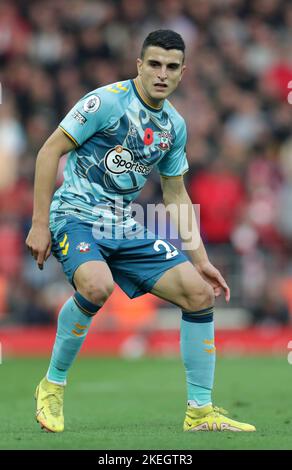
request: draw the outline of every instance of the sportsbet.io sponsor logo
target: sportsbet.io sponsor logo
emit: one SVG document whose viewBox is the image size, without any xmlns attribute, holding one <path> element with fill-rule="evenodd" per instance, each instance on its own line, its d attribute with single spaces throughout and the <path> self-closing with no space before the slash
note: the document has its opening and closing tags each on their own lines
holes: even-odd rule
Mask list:
<svg viewBox="0 0 292 470">
<path fill-rule="evenodd" d="M 132 152 L 128 149 L 118 145 L 113 149 L 109 150 L 106 155 L 104 161 L 106 169 L 112 174 L 119 175 L 123 173 L 132 171 L 136 173 L 144 175 L 148 175 L 152 168 L 134 161 L 134 157 Z"/>
</svg>

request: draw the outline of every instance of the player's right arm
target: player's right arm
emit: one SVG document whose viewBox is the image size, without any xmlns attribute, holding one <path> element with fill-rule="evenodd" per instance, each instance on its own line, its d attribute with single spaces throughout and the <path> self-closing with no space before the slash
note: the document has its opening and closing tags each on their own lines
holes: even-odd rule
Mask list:
<svg viewBox="0 0 292 470">
<path fill-rule="evenodd" d="M 75 148 L 75 144 L 62 130 L 58 128 L 50 136 L 39 151 L 36 162 L 34 189 L 34 200 L 32 221 L 32 225 L 26 240 L 26 245 L 30 250 L 32 255 L 35 259 L 40 269 L 43 269 L 43 264 L 50 255 L 51 247 L 51 237 L 49 227 L 49 214 L 51 201 L 55 185 L 59 161 L 61 156 L 67 153 Z"/>
<path fill-rule="evenodd" d="M 61 122 L 58 129 L 51 135 L 40 150 L 37 158 L 34 191 L 34 205 L 32 222 L 32 226 L 27 238 L 26 243 L 37 263 L 40 269 L 43 269 L 43 264 L 50 255 L 51 245 L 51 238 L 49 228 L 49 214 L 52 195 L 54 190 L 59 160 L 61 156 L 78 146 L 80 146 L 92 136 L 96 132 L 116 122 L 121 109 L 118 105 L 117 97 L 123 96 L 130 89 L 123 83 L 116 83 L 89 93 L 78 101 Z"/>
</svg>

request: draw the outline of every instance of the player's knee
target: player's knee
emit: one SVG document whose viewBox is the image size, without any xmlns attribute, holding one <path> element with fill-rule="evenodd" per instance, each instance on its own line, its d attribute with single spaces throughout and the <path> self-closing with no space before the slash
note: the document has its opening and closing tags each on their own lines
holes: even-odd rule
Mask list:
<svg viewBox="0 0 292 470">
<path fill-rule="evenodd" d="M 113 291 L 114 288 L 114 284 L 110 282 L 105 282 L 101 283 L 100 281 L 96 280 L 96 282 L 91 281 L 86 285 L 79 289 L 82 295 L 91 302 L 96 305 L 103 305 Z"/>
<path fill-rule="evenodd" d="M 181 306 L 184 311 L 194 312 L 214 305 L 215 298 L 213 289 L 207 282 L 202 284 L 201 288 L 196 290 L 195 292 L 191 291 L 192 292 L 187 292 L 183 298 L 182 304 Z"/>
</svg>

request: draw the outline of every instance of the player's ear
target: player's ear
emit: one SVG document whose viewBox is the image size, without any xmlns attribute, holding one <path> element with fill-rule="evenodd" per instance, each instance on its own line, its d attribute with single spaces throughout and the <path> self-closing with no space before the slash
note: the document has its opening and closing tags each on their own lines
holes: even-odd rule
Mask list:
<svg viewBox="0 0 292 470">
<path fill-rule="evenodd" d="M 138 75 L 142 74 L 141 73 L 141 68 L 143 61 L 139 58 L 137 58 L 137 67 Z"/>
<path fill-rule="evenodd" d="M 181 73 L 180 82 L 182 78 L 186 69 L 186 65 L 183 65 L 181 71 Z"/>
</svg>

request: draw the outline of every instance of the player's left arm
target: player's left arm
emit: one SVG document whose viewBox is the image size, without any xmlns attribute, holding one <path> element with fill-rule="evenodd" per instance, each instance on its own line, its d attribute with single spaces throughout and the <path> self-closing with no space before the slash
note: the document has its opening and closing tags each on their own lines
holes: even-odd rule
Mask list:
<svg viewBox="0 0 292 470">
<path fill-rule="evenodd" d="M 214 290 L 215 296 L 219 296 L 223 288 L 227 303 L 230 298 L 230 290 L 226 282 L 221 274 L 210 262 L 200 235 L 195 213 L 193 205 L 184 184 L 183 176 L 175 176 L 171 177 L 161 176 L 161 185 L 164 203 L 183 243 L 184 248 L 193 264 L 199 272 L 212 286 Z"/>
</svg>

